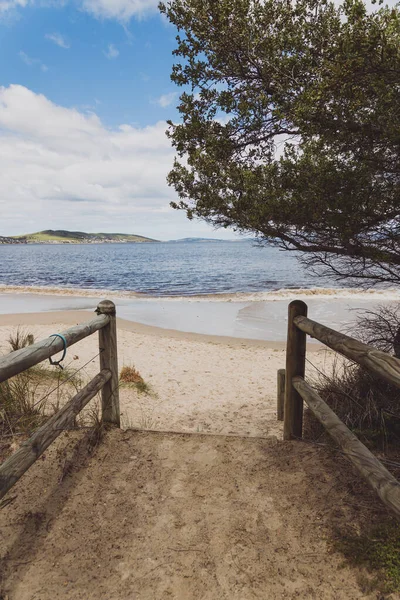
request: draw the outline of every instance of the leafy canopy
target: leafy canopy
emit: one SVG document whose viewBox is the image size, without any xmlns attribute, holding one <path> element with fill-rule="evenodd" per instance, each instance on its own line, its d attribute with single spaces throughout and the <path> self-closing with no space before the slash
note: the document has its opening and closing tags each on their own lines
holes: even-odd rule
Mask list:
<svg viewBox="0 0 400 600">
<path fill-rule="evenodd" d="M 198 217 L 216 225 L 256 234 L 261 240 L 269 240 L 287 249 L 300 251 L 309 264 L 337 277 L 357 277 L 370 282 L 400 282 L 400 160 L 400 13 L 398 8 L 379 8 L 369 14 L 361 0 L 345 0 L 341 6 L 325 0 L 173 0 L 167 4 L 161 3 L 160 10 L 178 30 L 172 81 L 183 88 L 179 106 L 181 123 L 169 123 L 169 134 L 178 156 L 168 178 L 180 198 L 173 207 L 186 210 L 189 218 Z"/>
</svg>

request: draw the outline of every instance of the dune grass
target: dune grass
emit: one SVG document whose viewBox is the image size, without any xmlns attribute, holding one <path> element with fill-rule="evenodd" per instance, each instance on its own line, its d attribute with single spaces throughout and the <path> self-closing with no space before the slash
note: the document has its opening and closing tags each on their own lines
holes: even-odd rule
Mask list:
<svg viewBox="0 0 400 600">
<path fill-rule="evenodd" d="M 346 425 L 369 449 L 377 454 L 381 460 L 387 458 L 391 461 L 388 468 L 398 480 L 400 473 L 400 389 L 373 374 L 363 367 L 343 359 L 337 359 L 330 374 L 321 374 L 312 384 L 318 393 Z M 373 588 L 384 594 L 376 597 L 383 598 L 388 594 L 400 591 L 400 524 L 393 518 L 388 516 L 383 507 L 377 508 L 379 500 L 372 496 L 371 506 L 365 505 L 365 499 L 356 497 L 353 502 L 363 505 L 354 523 L 336 533 L 334 548 L 342 553 L 350 564 L 362 566 L 373 575 L 365 580 L 365 592 L 369 593 Z M 400 308 L 396 305 L 380 307 L 373 311 L 365 311 L 348 333 L 353 337 L 392 355 L 399 355 L 400 315 Z M 305 416 L 305 438 L 332 446 L 330 439 L 322 426 L 307 409 Z M 342 476 L 351 479 L 359 476 L 350 472 Z"/>
<path fill-rule="evenodd" d="M 3 459 L 12 451 L 19 442 L 28 437 L 52 415 L 56 413 L 79 389 L 83 383 L 79 374 L 68 368 L 60 369 L 43 362 L 15 376 L 0 384 L 0 455 Z M 34 336 L 28 331 L 18 328 L 10 334 L 8 341 L 10 352 L 18 350 L 34 343 Z M 91 424 L 97 431 L 98 414 L 95 419 L 93 414 L 86 413 L 85 417 L 80 418 L 78 423 Z"/>
</svg>

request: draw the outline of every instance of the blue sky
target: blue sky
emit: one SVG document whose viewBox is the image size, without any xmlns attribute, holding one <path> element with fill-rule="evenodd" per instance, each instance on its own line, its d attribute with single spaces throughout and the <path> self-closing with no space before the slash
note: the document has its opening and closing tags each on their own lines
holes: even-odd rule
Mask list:
<svg viewBox="0 0 400 600">
<path fill-rule="evenodd" d="M 201 221 L 189 222 L 183 213 L 169 209 L 169 202 L 176 197 L 164 180 L 173 161 L 173 152 L 165 135 L 166 119 L 178 119 L 176 107 L 179 91 L 170 81 L 176 30 L 158 14 L 157 0 L 0 0 L 0 235 L 10 235 L 50 228 L 133 232 L 163 239 L 196 236 L 233 238 L 233 232 L 215 231 Z"/>
<path fill-rule="evenodd" d="M 166 176 L 173 163 L 174 153 L 165 134 L 167 119 L 177 120 L 176 105 L 179 93 L 170 80 L 176 31 L 157 11 L 158 0 L 0 0 L 0 235 L 21 234 L 49 228 L 135 233 L 164 240 L 192 236 L 234 238 L 234 232 L 221 230 L 215 231 L 203 222 L 187 220 L 184 213 L 170 208 L 169 203 L 176 198 L 174 190 L 166 185 Z"/>
<path fill-rule="evenodd" d="M 43 7 L 31 6 L 15 11 L 0 23 L 0 60 L 1 84 L 7 86 L 13 83 L 19 83 L 36 92 L 42 93 L 57 104 L 82 110 L 94 110 L 107 126 L 117 126 L 123 122 L 143 126 L 153 124 L 158 120 L 177 116 L 173 104 L 163 109 L 157 102 L 160 96 L 176 93 L 178 89 L 171 83 L 172 51 L 175 45 L 175 30 L 155 11 L 140 19 L 132 17 L 127 23 L 113 19 L 97 18 L 71 3 L 60 7 Z M 21 52 L 36 62 L 30 65 L 25 62 Z"/>
</svg>

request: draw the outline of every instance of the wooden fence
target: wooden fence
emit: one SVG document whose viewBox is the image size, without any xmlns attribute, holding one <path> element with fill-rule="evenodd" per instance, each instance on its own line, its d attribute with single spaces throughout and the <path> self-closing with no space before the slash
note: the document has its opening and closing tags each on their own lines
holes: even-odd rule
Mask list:
<svg viewBox="0 0 400 600">
<path fill-rule="evenodd" d="M 41 427 L 11 456 L 0 467 L 0 500 L 57 437 L 74 422 L 76 416 L 97 393 L 101 391 L 102 405 L 102 420 L 120 427 L 117 346 L 116 321 L 116 311 L 114 303 L 108 300 L 101 301 L 96 310 L 97 316 L 89 322 L 71 328 L 56 337 L 52 337 L 22 349 L 15 351 L 0 359 L 0 384 L 10 378 L 49 358 L 98 331 L 99 339 L 100 372 L 60 410 Z"/>
<path fill-rule="evenodd" d="M 400 517 L 400 484 L 382 464 L 358 439 L 345 425 L 309 384 L 305 381 L 306 343 L 307 334 L 344 356 L 365 367 L 375 374 L 400 388 L 400 360 L 392 356 L 307 318 L 307 306 L 304 302 L 296 300 L 289 304 L 286 370 L 278 370 L 278 419 L 284 420 L 284 440 L 301 439 L 303 426 L 303 400 L 312 412 L 339 446 L 341 450 L 349 459 L 390 510 Z"/>
</svg>

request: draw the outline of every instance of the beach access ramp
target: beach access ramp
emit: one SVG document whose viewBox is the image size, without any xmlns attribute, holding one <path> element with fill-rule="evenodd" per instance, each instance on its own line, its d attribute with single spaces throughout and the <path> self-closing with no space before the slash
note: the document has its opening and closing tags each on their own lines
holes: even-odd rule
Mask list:
<svg viewBox="0 0 400 600">
<path fill-rule="evenodd" d="M 270 598 L 338 599 L 369 598 L 358 588 L 358 569 L 340 568 L 343 558 L 328 547 L 326 539 L 335 519 L 346 520 L 340 472 L 334 467 L 330 453 L 296 442 L 283 444 L 277 440 L 192 434 L 175 434 L 114 430 L 108 432 L 89 458 L 84 449 L 85 431 L 63 433 L 16 485 L 7 497 L 9 504 L 0 511 L 1 551 L 0 586 L 1 598 L 12 600 L 94 599 L 98 600 L 159 599 L 200 600 Z"/>
</svg>

